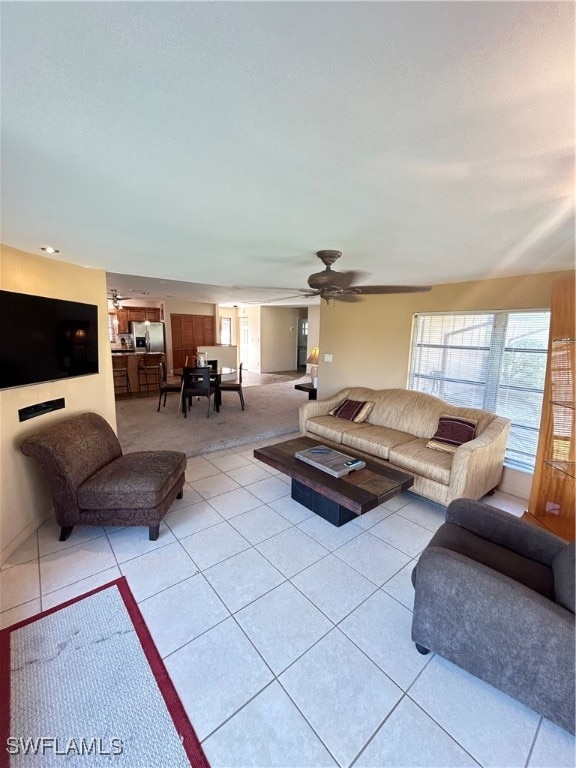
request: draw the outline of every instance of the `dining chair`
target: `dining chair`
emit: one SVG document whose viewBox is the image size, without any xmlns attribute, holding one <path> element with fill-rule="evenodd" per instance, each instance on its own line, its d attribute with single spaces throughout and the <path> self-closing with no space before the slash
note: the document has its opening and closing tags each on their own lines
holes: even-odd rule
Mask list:
<svg viewBox="0 0 576 768">
<path fill-rule="evenodd" d="M 180 394 L 182 390 L 182 382 L 174 380 L 169 382 L 167 376 L 166 363 L 162 360 L 160 363 L 160 386 L 158 406 L 157 410 L 159 413 L 163 394 L 164 398 L 163 407 L 165 407 L 167 395 L 169 393 L 176 393 Z"/>
<path fill-rule="evenodd" d="M 201 368 L 184 368 L 183 373 L 182 398 L 182 409 L 185 417 L 187 417 L 187 409 L 191 406 L 193 397 L 206 397 L 208 402 L 207 413 L 207 419 L 210 415 L 210 398 L 215 395 L 216 390 L 210 379 L 211 371 L 210 367 L 203 367 Z"/>
<path fill-rule="evenodd" d="M 225 381 L 220 383 L 219 388 L 220 392 L 224 392 L 228 391 L 232 392 L 236 392 L 239 394 L 241 405 L 242 410 L 245 410 L 245 405 L 242 387 L 242 372 L 243 364 L 240 362 L 238 379 L 236 381 L 230 382 Z"/>
</svg>

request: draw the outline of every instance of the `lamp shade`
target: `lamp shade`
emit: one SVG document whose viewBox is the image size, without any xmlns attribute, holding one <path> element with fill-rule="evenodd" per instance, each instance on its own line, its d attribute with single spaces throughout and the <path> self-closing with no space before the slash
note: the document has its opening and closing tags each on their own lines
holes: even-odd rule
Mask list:
<svg viewBox="0 0 576 768">
<path fill-rule="evenodd" d="M 311 351 L 309 356 L 306 361 L 309 364 L 314 365 L 318 365 L 319 357 L 319 348 L 316 346 L 314 346 Z"/>
</svg>

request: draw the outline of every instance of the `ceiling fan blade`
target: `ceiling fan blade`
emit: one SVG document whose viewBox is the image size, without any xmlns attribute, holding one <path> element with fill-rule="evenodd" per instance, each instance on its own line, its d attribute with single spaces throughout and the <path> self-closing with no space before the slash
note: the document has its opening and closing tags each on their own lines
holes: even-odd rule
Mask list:
<svg viewBox="0 0 576 768">
<path fill-rule="evenodd" d="M 297 288 L 282 286 L 284 287 L 274 286 L 260 286 L 236 285 L 231 286 L 231 288 L 239 290 L 251 290 L 249 291 L 258 290 L 282 291 L 286 291 L 295 292 L 302 289 Z"/>
<path fill-rule="evenodd" d="M 288 297 L 282 297 L 285 298 L 312 298 L 320 295 L 320 291 L 314 291 L 303 289 L 299 289 L 299 293 L 294 296 Z"/>
<path fill-rule="evenodd" d="M 312 290 L 333 290 L 337 291 L 349 289 L 357 280 L 366 277 L 366 273 L 354 270 L 338 272 L 328 268 L 327 269 L 309 276 L 308 280 L 308 284 Z"/>
<path fill-rule="evenodd" d="M 348 289 L 333 287 L 323 288 L 319 293 L 320 297 L 328 303 L 329 303 L 331 299 L 350 303 L 354 303 L 361 300 L 361 298 L 356 290 L 352 288 Z"/>
<path fill-rule="evenodd" d="M 400 293 L 423 292 L 431 290 L 431 286 L 411 286 L 389 285 L 383 285 L 365 286 L 355 285 L 353 287 L 353 291 L 364 295 L 375 294 L 389 294 Z"/>
<path fill-rule="evenodd" d="M 302 299 L 312 298 L 320 295 L 319 292 L 304 291 L 304 289 L 298 289 L 302 292 L 296 294 L 268 299 L 263 299 L 246 301 L 241 303 L 250 304 L 258 304 L 256 305 L 274 303 L 297 298 Z"/>
<path fill-rule="evenodd" d="M 367 273 L 356 270 L 347 270 L 338 272 L 332 271 L 329 273 L 330 277 L 329 284 L 345 289 L 351 286 L 355 283 L 364 278 L 367 277 Z"/>
<path fill-rule="evenodd" d="M 316 252 L 318 257 L 327 267 L 322 271 L 309 275 L 308 284 L 311 291 L 307 295 L 319 295 L 328 302 L 332 299 L 351 303 L 359 301 L 361 295 L 369 295 L 422 292 L 431 290 L 431 286 L 379 285 L 357 285 L 358 281 L 367 277 L 367 273 L 356 270 L 337 271 L 332 269 L 332 264 L 342 255 L 341 251 L 324 250 Z"/>
<path fill-rule="evenodd" d="M 340 293 L 323 297 L 327 300 L 332 299 L 343 302 L 350 303 L 355 303 L 361 300 L 361 296 L 356 293 Z"/>
</svg>

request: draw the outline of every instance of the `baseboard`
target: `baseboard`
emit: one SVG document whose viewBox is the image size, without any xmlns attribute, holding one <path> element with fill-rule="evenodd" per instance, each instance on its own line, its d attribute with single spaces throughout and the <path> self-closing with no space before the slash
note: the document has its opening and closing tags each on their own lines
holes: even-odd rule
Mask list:
<svg viewBox="0 0 576 768">
<path fill-rule="evenodd" d="M 510 468 L 505 467 L 503 473 L 502 479 L 498 487 L 501 492 L 523 499 L 529 499 L 533 477 L 532 473 L 523 472 Z"/>
<path fill-rule="evenodd" d="M 53 515 L 53 511 L 51 508 L 42 519 L 30 522 L 0 553 L 0 569 L 4 564 L 16 549 L 33 533 Z"/>
</svg>

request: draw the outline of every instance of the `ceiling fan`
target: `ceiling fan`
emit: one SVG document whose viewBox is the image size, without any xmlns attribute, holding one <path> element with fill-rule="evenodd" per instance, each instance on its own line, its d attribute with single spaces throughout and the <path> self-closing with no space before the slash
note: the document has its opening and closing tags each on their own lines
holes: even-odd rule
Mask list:
<svg viewBox="0 0 576 768">
<path fill-rule="evenodd" d="M 308 289 L 299 289 L 302 296 L 306 298 L 319 296 L 328 302 L 332 299 L 341 301 L 354 302 L 361 300 L 361 295 L 418 292 L 431 290 L 431 286 L 377 285 L 358 285 L 357 281 L 362 278 L 363 273 L 355 270 L 339 272 L 332 269 L 332 265 L 342 254 L 340 250 L 322 250 L 315 253 L 323 263 L 326 269 L 311 275 L 308 279 Z"/>
<path fill-rule="evenodd" d="M 118 289 L 110 289 L 110 294 L 108 298 L 112 303 L 113 306 L 116 310 L 121 308 L 120 302 L 123 300 L 127 300 L 131 297 L 123 297 L 118 295 Z"/>
</svg>

